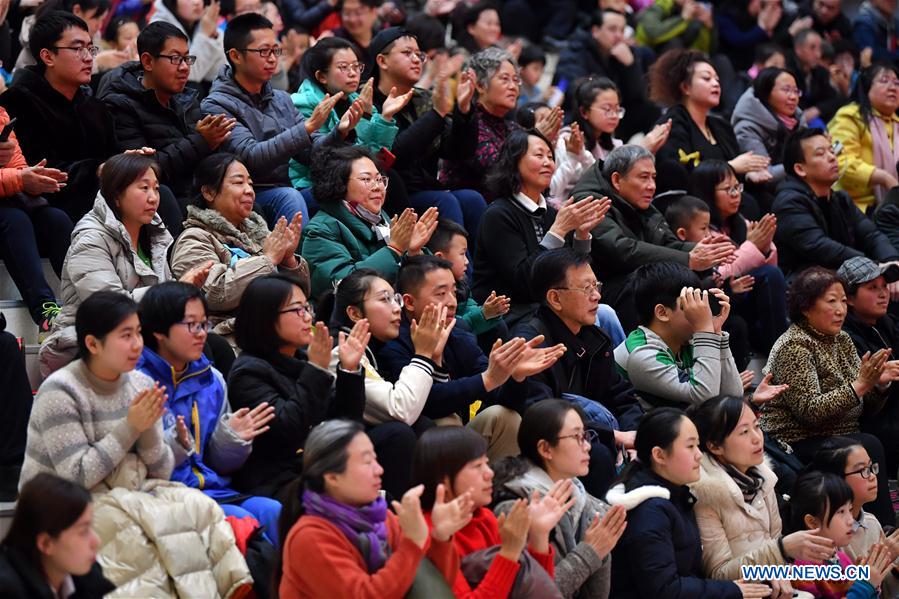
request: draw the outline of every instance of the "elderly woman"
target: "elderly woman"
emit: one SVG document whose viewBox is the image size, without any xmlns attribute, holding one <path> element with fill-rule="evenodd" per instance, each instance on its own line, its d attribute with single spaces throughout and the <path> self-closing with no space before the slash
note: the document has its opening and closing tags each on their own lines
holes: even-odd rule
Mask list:
<svg viewBox="0 0 899 599">
<path fill-rule="evenodd" d="M 777 183 L 785 178 L 783 155 L 787 136 L 805 123 L 799 104 L 802 93 L 793 74 L 782 68 L 771 67 L 761 70 L 752 85 L 740 98 L 731 117 L 731 121 L 741 150 L 769 158 L 771 162 L 768 167 L 768 171 L 772 178 L 772 183 Z"/>
<path fill-rule="evenodd" d="M 863 211 L 869 206 L 883 201 L 888 190 L 899 185 L 899 175 L 896 167 L 899 156 L 899 118 L 895 113 L 899 107 L 899 69 L 891 63 L 878 62 L 861 72 L 857 87 L 857 95 L 855 101 L 839 109 L 828 125 L 831 137 L 843 145 L 843 150 L 838 157 L 840 168 L 839 188 L 845 190 Z"/>
<path fill-rule="evenodd" d="M 311 297 L 317 298 L 332 287 L 332 282 L 339 280 L 358 268 L 371 268 L 390 281 L 395 277 L 404 256 L 420 254 L 437 226 L 438 210 L 430 207 L 419 219 L 413 209 L 407 209 L 398 218 L 391 220 L 383 208 L 388 180 L 381 172 L 366 149 L 358 146 L 349 146 L 327 151 L 313 161 L 312 177 L 320 210 L 310 221 L 304 232 L 301 249 L 311 268 Z"/>
<path fill-rule="evenodd" d="M 296 255 L 302 215 L 298 214 L 289 224 L 282 218 L 270 233 L 263 217 L 252 211 L 255 195 L 250 176 L 245 166 L 233 155 L 218 152 L 206 158 L 199 164 L 195 177 L 198 192 L 193 205 L 189 206 L 185 229 L 174 245 L 171 257 L 172 271 L 177 277 L 201 264 L 212 264 L 203 287 L 209 306 L 208 316 L 218 334 L 228 335 L 233 331 L 233 314 L 247 285 L 256 278 L 284 270 L 303 278 L 308 278 L 308 267 L 302 257 Z"/>
<path fill-rule="evenodd" d="M 765 462 L 763 435 L 758 425 L 758 419 L 751 405 L 740 397 L 721 397 L 699 404 L 688 412 L 697 428 L 702 455 L 700 479 L 689 487 L 697 499 L 694 509 L 702 543 L 703 569 L 708 576 L 722 580 L 740 579 L 740 566 L 752 564 L 785 564 L 795 559 L 812 560 L 831 555 L 835 547 L 829 539 L 802 530 L 782 537 L 780 516 L 775 488 L 777 477 Z M 792 596 L 788 581 L 770 581 L 774 590 L 772 597 L 787 598 Z"/>
<path fill-rule="evenodd" d="M 860 432 L 859 421 L 863 413 L 880 410 L 885 399 L 884 386 L 899 377 L 899 362 L 888 362 L 889 350 L 885 349 L 859 357 L 849 335 L 841 329 L 848 311 L 844 281 L 833 271 L 814 266 L 798 274 L 790 285 L 788 307 L 792 324 L 773 346 L 764 370 L 772 375 L 774 383 L 790 385 L 788 389 L 768 403 L 761 419 L 761 427 L 778 441 L 789 444 L 801 460 L 808 461 L 828 438 L 840 435 L 854 438 L 862 443 L 874 461 L 886 465 L 882 442 L 872 435 Z M 887 488 L 888 475 L 884 466 L 878 478 L 879 490 L 871 511 L 883 525 L 894 523 L 894 515 Z"/>
</svg>

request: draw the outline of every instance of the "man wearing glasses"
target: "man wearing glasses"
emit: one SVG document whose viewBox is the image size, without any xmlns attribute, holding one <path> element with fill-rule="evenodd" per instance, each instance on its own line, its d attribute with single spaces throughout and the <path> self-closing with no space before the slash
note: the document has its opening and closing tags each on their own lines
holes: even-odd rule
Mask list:
<svg viewBox="0 0 899 599">
<path fill-rule="evenodd" d="M 278 68 L 279 58 L 283 52 L 270 21 L 257 13 L 248 13 L 236 17 L 229 23 L 224 36 L 224 45 L 228 64 L 213 83 L 210 93 L 201 103 L 202 113 L 214 115 L 223 114 L 237 121 L 230 135 L 222 144 L 221 150 L 236 154 L 249 170 L 256 193 L 255 201 L 262 209 L 271 229 L 282 215 L 288 222 L 300 211 L 307 222 L 311 215 L 302 194 L 291 185 L 288 163 L 291 158 L 302 164 L 309 165 L 313 146 L 322 143 L 340 143 L 349 136 L 364 112 L 361 101 L 354 102 L 343 116 L 335 130 L 325 137 L 318 132 L 342 94 L 336 94 L 320 103 L 309 119 L 304 119 L 294 105 L 288 93 L 273 89 L 270 80 Z"/>
<path fill-rule="evenodd" d="M 195 56 L 190 54 L 188 37 L 174 25 L 162 21 L 151 23 L 141 33 L 136 41 L 140 62 L 130 62 L 110 72 L 103 80 L 98 94 L 114 117 L 116 135 L 120 150 L 148 147 L 156 148 L 156 158 L 163 172 L 163 182 L 184 206 L 192 191 L 193 170 L 201 160 L 218 149 L 234 127 L 235 121 L 222 114 L 202 116 L 196 90 L 186 87 Z"/>
</svg>

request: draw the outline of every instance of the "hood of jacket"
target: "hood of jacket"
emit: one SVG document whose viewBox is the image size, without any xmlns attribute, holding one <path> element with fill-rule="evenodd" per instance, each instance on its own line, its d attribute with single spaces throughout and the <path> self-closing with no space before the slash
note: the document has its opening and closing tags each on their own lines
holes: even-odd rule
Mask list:
<svg viewBox="0 0 899 599">
<path fill-rule="evenodd" d="M 210 232 L 223 244 L 231 246 L 239 246 L 252 255 L 260 253 L 265 239 L 270 233 L 263 217 L 253 211 L 237 228 L 228 221 L 217 211 L 211 208 L 202 209 L 195 206 L 188 206 L 188 216 L 184 224 L 185 230 L 190 227 L 198 227 Z"/>
<path fill-rule="evenodd" d="M 259 94 L 252 94 L 245 89 L 235 80 L 231 66 L 226 64 L 222 67 L 214 81 L 212 82 L 209 95 L 221 94 L 234 97 L 243 102 L 252 106 L 259 108 L 268 104 L 274 97 L 274 90 L 270 81 L 266 81 L 263 85 Z"/>
<path fill-rule="evenodd" d="M 752 122 L 760 127 L 771 136 L 775 136 L 784 125 L 755 95 L 754 90 L 751 86 L 743 94 L 739 99 L 733 111 L 731 122 L 734 126 L 739 121 L 744 120 Z M 798 108 L 794 112 L 793 117 L 800 121 L 803 112 Z"/>
<path fill-rule="evenodd" d="M 690 492 L 688 486 L 676 485 L 652 472 L 648 467 L 640 465 L 638 470 L 624 483 L 615 484 L 608 492 L 605 501 L 611 505 L 622 505 L 629 511 L 637 507 L 645 501 L 655 498 L 659 498 L 669 500 L 673 503 L 691 505 L 695 502 L 695 498 Z"/>
</svg>

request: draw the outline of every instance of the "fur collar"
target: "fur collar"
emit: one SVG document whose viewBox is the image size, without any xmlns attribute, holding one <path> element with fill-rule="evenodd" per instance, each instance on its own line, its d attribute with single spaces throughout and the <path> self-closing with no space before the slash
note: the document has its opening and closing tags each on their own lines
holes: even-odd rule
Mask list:
<svg viewBox="0 0 899 599">
<path fill-rule="evenodd" d="M 652 498 L 660 498 L 670 500 L 670 490 L 658 485 L 645 485 L 634 489 L 629 492 L 625 492 L 625 488 L 623 484 L 619 484 L 611 487 L 606 496 L 606 502 L 613 506 L 616 505 L 622 505 L 629 511 L 635 508 L 645 501 Z"/>
<path fill-rule="evenodd" d="M 200 227 L 212 233 L 218 240 L 227 245 L 234 245 L 239 246 L 251 254 L 257 254 L 261 252 L 264 241 L 269 234 L 269 230 L 263 217 L 253 211 L 237 228 L 217 211 L 211 208 L 201 209 L 194 206 L 188 206 L 188 216 L 185 222 L 185 229 L 192 227 Z"/>
</svg>

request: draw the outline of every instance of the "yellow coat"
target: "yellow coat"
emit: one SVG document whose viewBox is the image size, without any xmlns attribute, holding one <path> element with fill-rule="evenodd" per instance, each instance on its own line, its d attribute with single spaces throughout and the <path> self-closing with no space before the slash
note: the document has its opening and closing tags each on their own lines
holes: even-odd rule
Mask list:
<svg viewBox="0 0 899 599">
<path fill-rule="evenodd" d="M 838 140 L 843 144 L 843 150 L 839 157 L 840 175 L 836 188 L 845 190 L 863 212 L 875 202 L 874 193 L 869 181 L 876 167 L 873 164 L 873 141 L 870 129 L 862 119 L 858 103 L 854 102 L 839 109 L 828 125 L 828 129 L 833 139 Z M 899 123 L 899 118 L 895 114 L 886 118 L 875 110 L 874 114 L 883 120 L 888 138 L 892 144 L 894 123 Z"/>
</svg>

